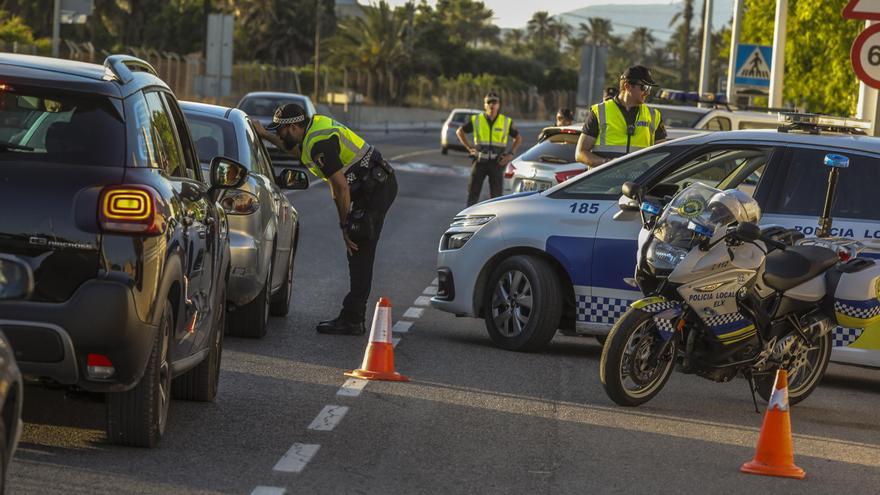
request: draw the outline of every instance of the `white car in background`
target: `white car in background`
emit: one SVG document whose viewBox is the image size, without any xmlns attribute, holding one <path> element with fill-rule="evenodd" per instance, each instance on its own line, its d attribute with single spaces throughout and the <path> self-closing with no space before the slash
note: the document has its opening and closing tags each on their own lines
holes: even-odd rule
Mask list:
<svg viewBox="0 0 880 495">
<path fill-rule="evenodd" d="M 449 149 L 464 151 L 466 150 L 460 143 L 456 134 L 456 130 L 467 123 L 473 115 L 481 113 L 482 111 L 475 109 L 456 108 L 452 110 L 442 126 L 440 139 L 441 141 L 441 154 L 447 154 Z"/>
<path fill-rule="evenodd" d="M 704 108 L 680 105 L 652 104 L 648 105 L 660 111 L 662 120 L 667 131 L 668 139 L 673 139 L 702 132 L 713 131 L 747 130 L 758 129 L 776 129 L 779 125 L 778 114 L 752 111 L 736 111 L 723 108 Z"/>
<path fill-rule="evenodd" d="M 241 99 L 236 107 L 244 112 L 254 120 L 260 122 L 264 127 L 271 123 L 275 111 L 279 106 L 291 103 L 297 104 L 304 108 L 308 117 L 312 117 L 316 112 L 316 108 L 308 96 L 296 93 L 276 92 L 252 92 L 247 94 Z M 273 163 L 298 161 L 280 150 L 268 141 L 264 140 L 265 146 Z"/>
<path fill-rule="evenodd" d="M 642 226 L 638 205 L 620 194 L 623 182 L 636 181 L 653 197 L 665 199 L 696 181 L 720 189 L 736 188 L 754 196 L 763 209 L 762 225 L 776 225 L 814 236 L 827 185 L 828 171 L 822 159 L 829 152 L 849 157 L 849 168 L 839 173 L 839 193 L 832 209 L 834 220 L 831 235 L 859 239 L 869 247 L 861 256 L 880 261 L 880 210 L 876 206 L 876 180 L 880 158 L 880 138 L 761 130 L 705 133 L 665 142 L 614 160 L 543 192 L 526 192 L 487 200 L 458 213 L 440 240 L 437 266 L 438 294 L 430 300 L 433 307 L 456 315 L 482 318 L 491 339 L 501 348 L 524 351 L 541 350 L 558 330 L 568 335 L 593 335 L 602 340 L 630 304 L 644 296 L 625 280 L 634 276 L 638 236 Z M 832 361 L 880 368 L 880 327 L 862 330 L 837 327 L 834 331 Z"/>
<path fill-rule="evenodd" d="M 503 178 L 503 195 L 521 192 L 546 190 L 587 170 L 585 166 L 575 160 L 576 146 L 581 133 L 581 126 L 573 125 L 562 127 L 553 126 L 544 128 L 539 135 L 538 143 L 511 161 L 506 167 Z"/>
</svg>

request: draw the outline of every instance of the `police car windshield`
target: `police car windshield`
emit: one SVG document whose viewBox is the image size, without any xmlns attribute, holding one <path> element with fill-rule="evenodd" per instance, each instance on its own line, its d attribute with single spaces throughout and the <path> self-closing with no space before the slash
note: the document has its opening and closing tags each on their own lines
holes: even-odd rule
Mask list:
<svg viewBox="0 0 880 495">
<path fill-rule="evenodd" d="M 249 97 L 242 101 L 240 105 L 240 109 L 249 115 L 254 116 L 267 116 L 271 117 L 279 106 L 290 103 L 294 103 L 301 106 L 308 112 L 309 108 L 304 98 L 288 97 L 273 97 L 255 96 Z"/>
<path fill-rule="evenodd" d="M 705 111 L 700 111 L 695 109 L 691 110 L 686 108 L 678 109 L 667 109 L 665 108 L 661 110 L 661 115 L 662 121 L 666 127 L 679 128 L 695 128 L 700 119 L 705 115 Z"/>
<path fill-rule="evenodd" d="M 534 146 L 521 155 L 521 160 L 527 161 L 551 163 L 556 164 L 564 164 L 576 162 L 575 156 L 576 146 L 579 134 L 564 134 L 560 133 L 550 137 L 542 142 Z"/>
</svg>

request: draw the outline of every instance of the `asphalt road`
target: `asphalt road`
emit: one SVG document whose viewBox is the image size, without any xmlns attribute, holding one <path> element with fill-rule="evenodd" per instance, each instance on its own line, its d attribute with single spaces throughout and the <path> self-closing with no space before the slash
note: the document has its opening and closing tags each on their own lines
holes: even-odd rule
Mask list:
<svg viewBox="0 0 880 495">
<path fill-rule="evenodd" d="M 599 346 L 593 339 L 557 336 L 545 352 L 534 354 L 513 353 L 493 347 L 481 321 L 455 317 L 426 307 L 434 276 L 437 243 L 450 218 L 464 207 L 467 163 L 462 153 L 439 154 L 436 133 L 366 134 L 399 168 L 400 193 L 385 222 L 371 303 L 381 295 L 392 299 L 394 322 L 411 322 L 395 349 L 396 369 L 413 380 L 408 383 L 370 382 L 361 390 L 345 387 L 344 371 L 360 366 L 368 337 L 316 335 L 314 324 L 336 314 L 348 284 L 344 250 L 327 188 L 320 184 L 290 195 L 302 217 L 302 239 L 296 263 L 292 311 L 287 319 L 272 319 L 264 340 L 225 339 L 220 392 L 215 404 L 173 402 L 166 436 L 154 450 L 113 447 L 104 443 L 102 399 L 33 388 L 26 389 L 24 435 L 9 474 L 8 494 L 228 493 L 232 494 L 377 493 L 877 493 L 880 486 L 880 372 L 832 364 L 821 387 L 808 400 L 792 409 L 796 462 L 807 471 L 807 480 L 796 481 L 739 474 L 738 466 L 752 457 L 763 415 L 755 414 L 745 381 L 717 384 L 692 376 L 676 374 L 655 401 L 634 410 L 617 407 L 604 395 L 598 377 Z"/>
</svg>

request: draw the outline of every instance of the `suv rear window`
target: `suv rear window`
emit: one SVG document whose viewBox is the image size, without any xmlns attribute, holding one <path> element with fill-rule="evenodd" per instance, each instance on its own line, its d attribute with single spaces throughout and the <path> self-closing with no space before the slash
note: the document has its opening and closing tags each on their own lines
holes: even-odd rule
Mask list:
<svg viewBox="0 0 880 495">
<path fill-rule="evenodd" d="M 122 167 L 125 163 L 125 126 L 113 105 L 105 98 L 93 98 L 61 93 L 53 93 L 25 87 L 8 87 L 0 93 L 0 161 L 37 161 L 86 165 Z"/>
<path fill-rule="evenodd" d="M 570 133 L 560 133 L 552 136 L 531 148 L 521 155 L 521 160 L 557 164 L 566 164 L 576 162 L 575 156 L 576 146 L 580 133 L 568 134 Z"/>
<path fill-rule="evenodd" d="M 261 96 L 253 96 L 245 99 L 241 102 L 239 108 L 249 115 L 256 116 L 272 116 L 278 107 L 290 103 L 294 103 L 301 106 L 308 112 L 310 111 L 305 100 L 301 98 L 289 97 L 280 98 Z"/>
<path fill-rule="evenodd" d="M 800 148 L 794 150 L 790 162 L 774 180 L 772 191 L 776 191 L 768 198 L 766 212 L 819 217 L 825 199 L 829 169 L 823 162 L 827 150 L 819 149 Z M 832 209 L 832 217 L 839 218 L 880 220 L 880 209 L 876 207 L 875 190 L 876 178 L 880 170 L 880 162 L 877 157 L 873 157 L 843 152 L 834 152 L 847 156 L 850 160 L 849 167 L 840 171 L 837 186 L 837 192 Z"/>
</svg>

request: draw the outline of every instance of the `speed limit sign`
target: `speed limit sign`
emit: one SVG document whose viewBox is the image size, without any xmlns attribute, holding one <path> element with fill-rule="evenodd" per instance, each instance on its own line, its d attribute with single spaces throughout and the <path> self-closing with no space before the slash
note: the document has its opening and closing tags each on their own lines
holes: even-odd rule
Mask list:
<svg viewBox="0 0 880 495">
<path fill-rule="evenodd" d="M 854 42 L 851 49 L 851 59 L 854 70 L 859 79 L 867 85 L 880 90 L 880 24 L 874 24 L 861 32 Z"/>
</svg>

